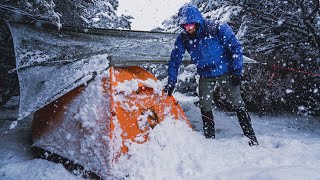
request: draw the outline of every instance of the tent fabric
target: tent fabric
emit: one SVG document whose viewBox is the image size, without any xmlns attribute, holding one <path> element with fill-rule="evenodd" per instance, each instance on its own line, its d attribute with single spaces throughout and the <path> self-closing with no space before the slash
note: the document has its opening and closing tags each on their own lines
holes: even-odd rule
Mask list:
<svg viewBox="0 0 320 180">
<path fill-rule="evenodd" d="M 17 68 L 20 86 L 20 102 L 19 119 L 22 119 L 31 113 L 65 94 L 74 88 L 86 82 L 91 79 L 97 74 L 111 66 L 126 66 L 136 64 L 141 64 L 141 62 L 166 62 L 169 58 L 168 54 L 172 46 L 173 34 L 169 34 L 138 32 L 110 30 L 87 30 L 91 33 L 68 31 L 59 31 L 56 29 L 48 29 L 36 27 L 24 24 L 14 23 L 10 22 L 10 27 L 13 38 Z"/>
<path fill-rule="evenodd" d="M 133 67 L 109 68 L 86 85 L 79 86 L 61 97 L 38 110 L 34 114 L 33 126 L 32 128 L 33 146 L 52 152 L 83 166 L 87 169 L 92 171 L 103 178 L 107 175 L 111 164 L 114 161 L 120 156 L 128 152 L 127 143 L 145 143 L 148 139 L 148 133 L 167 117 L 173 117 L 173 119 L 183 121 L 190 125 L 182 109 L 172 96 L 165 95 L 162 91 L 158 91 L 157 80 L 153 75 L 139 67 L 135 66 Z M 131 84 L 131 88 L 120 88 L 126 83 Z"/>
</svg>

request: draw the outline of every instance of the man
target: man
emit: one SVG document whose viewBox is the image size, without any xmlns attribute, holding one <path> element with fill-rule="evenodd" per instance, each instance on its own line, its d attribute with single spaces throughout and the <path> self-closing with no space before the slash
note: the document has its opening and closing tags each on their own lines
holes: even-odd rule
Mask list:
<svg viewBox="0 0 320 180">
<path fill-rule="evenodd" d="M 251 124 L 251 120 L 249 115 L 245 108 L 245 105 L 241 97 L 240 90 L 241 78 L 242 74 L 243 58 L 241 46 L 231 28 L 226 24 L 220 24 L 208 20 L 204 20 L 199 10 L 194 6 L 190 4 L 187 4 L 180 8 L 178 14 L 179 24 L 184 30 L 184 32 L 180 33 L 175 42 L 175 46 L 171 54 L 171 58 L 169 62 L 168 77 L 168 84 L 165 88 L 165 92 L 170 96 L 171 96 L 177 80 L 178 70 L 185 52 L 187 50 L 191 57 L 192 62 L 197 66 L 197 71 L 200 75 L 199 86 L 199 91 L 200 105 L 203 123 L 204 136 L 207 138 L 215 138 L 215 131 L 212 111 L 213 91 L 217 81 L 226 94 L 227 99 L 232 103 L 232 107 L 236 111 L 238 119 L 244 134 L 246 136 L 250 139 L 249 145 L 258 145 L 258 142 Z"/>
</svg>

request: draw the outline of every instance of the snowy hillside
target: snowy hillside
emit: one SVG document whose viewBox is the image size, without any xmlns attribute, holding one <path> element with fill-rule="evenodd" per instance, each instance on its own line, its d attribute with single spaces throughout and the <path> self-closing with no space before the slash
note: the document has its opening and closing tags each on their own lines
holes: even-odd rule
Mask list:
<svg viewBox="0 0 320 180">
<path fill-rule="evenodd" d="M 176 92 L 175 96 L 181 104 L 195 130 L 192 130 L 184 123 L 167 119 L 153 129 L 150 135 L 150 141 L 143 144 L 132 144 L 129 148 L 129 154 L 120 158 L 118 162 L 112 165 L 113 179 L 117 177 L 127 179 L 212 179 L 283 179 L 287 180 L 298 179 L 308 179 L 315 180 L 320 179 L 320 117 L 283 115 L 279 116 L 268 116 L 260 117 L 253 115 L 252 122 L 261 146 L 255 147 L 248 146 L 247 139 L 241 135 L 241 130 L 234 115 L 216 110 L 214 112 L 217 129 L 217 139 L 205 139 L 202 134 L 202 123 L 200 119 L 200 110 L 192 103 L 197 99 L 193 97 L 186 97 Z M 0 133 L 0 179 L 28 179 L 32 180 L 43 179 L 49 180 L 72 179 L 82 179 L 82 177 L 73 175 L 61 165 L 39 159 L 33 159 L 33 155 L 30 149 L 31 141 L 31 116 L 19 122 L 15 129 L 7 130 L 15 117 L 18 97 L 14 97 L 8 104 L 0 109 Z"/>
</svg>

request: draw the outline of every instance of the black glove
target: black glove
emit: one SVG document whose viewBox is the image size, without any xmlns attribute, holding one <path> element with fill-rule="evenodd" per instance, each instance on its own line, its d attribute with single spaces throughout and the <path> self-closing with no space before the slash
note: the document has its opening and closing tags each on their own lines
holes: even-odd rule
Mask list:
<svg viewBox="0 0 320 180">
<path fill-rule="evenodd" d="M 232 74 L 230 77 L 231 78 L 231 82 L 233 86 L 239 86 L 241 83 L 241 76 Z"/>
<path fill-rule="evenodd" d="M 172 96 L 173 90 L 174 90 L 174 86 L 170 85 L 166 85 L 164 89 L 164 91 L 168 96 Z"/>
</svg>

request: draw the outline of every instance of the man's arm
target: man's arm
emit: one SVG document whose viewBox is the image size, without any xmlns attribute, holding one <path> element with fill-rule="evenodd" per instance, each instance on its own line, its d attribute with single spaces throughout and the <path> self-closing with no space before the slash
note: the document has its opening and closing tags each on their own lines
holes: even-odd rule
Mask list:
<svg viewBox="0 0 320 180">
<path fill-rule="evenodd" d="M 185 48 L 183 44 L 183 41 L 181 35 L 179 35 L 176 40 L 174 44 L 174 48 L 171 53 L 168 70 L 168 85 L 172 87 L 174 87 L 177 81 L 178 71 L 180 65 L 182 61 L 183 56 L 185 52 Z"/>
<path fill-rule="evenodd" d="M 219 36 L 220 36 L 224 46 L 228 48 L 232 55 L 231 73 L 237 76 L 241 76 L 242 75 L 243 61 L 243 57 L 242 48 L 240 43 L 236 37 L 230 26 L 225 23 L 219 27 Z"/>
</svg>

